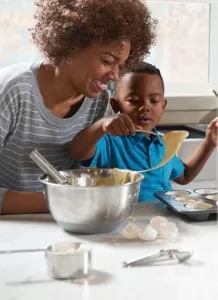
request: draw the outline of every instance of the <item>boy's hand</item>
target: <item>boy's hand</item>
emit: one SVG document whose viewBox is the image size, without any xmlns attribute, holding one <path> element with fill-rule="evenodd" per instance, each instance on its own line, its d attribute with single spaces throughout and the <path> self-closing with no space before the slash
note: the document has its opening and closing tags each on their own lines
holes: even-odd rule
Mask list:
<svg viewBox="0 0 218 300">
<path fill-rule="evenodd" d="M 217 117 L 213 119 L 208 126 L 206 132 L 206 138 L 211 145 L 214 146 L 218 146 L 218 117 Z"/>
<path fill-rule="evenodd" d="M 123 136 L 128 135 L 135 134 L 136 131 L 135 126 L 131 119 L 130 119 L 128 115 L 122 113 L 115 115 L 103 119 L 102 128 L 105 133 L 108 133 L 112 135 L 118 136 L 125 135 Z"/>
</svg>

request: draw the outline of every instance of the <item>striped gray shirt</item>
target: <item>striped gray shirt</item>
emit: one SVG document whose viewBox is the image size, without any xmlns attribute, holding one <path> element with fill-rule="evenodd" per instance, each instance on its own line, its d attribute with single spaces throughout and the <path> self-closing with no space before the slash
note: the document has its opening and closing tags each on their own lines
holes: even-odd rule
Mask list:
<svg viewBox="0 0 218 300">
<path fill-rule="evenodd" d="M 29 191 L 42 191 L 42 185 L 38 179 L 43 173 L 29 157 L 30 152 L 35 149 L 39 150 L 57 169 L 61 170 L 70 169 L 73 163 L 69 156 L 69 146 L 71 141 L 78 132 L 103 116 L 108 102 L 108 97 L 106 92 L 93 99 L 85 98 L 79 109 L 72 117 L 64 119 L 51 114 L 44 104 L 38 88 L 36 77 L 41 62 L 33 64 L 18 64 L 2 68 L 0 71 L 0 202 L 6 190 Z"/>
</svg>

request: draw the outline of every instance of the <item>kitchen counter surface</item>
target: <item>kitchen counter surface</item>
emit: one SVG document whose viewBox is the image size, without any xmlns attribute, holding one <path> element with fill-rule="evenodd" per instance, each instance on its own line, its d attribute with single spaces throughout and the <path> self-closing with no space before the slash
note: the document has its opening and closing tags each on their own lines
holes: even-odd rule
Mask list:
<svg viewBox="0 0 218 300">
<path fill-rule="evenodd" d="M 124 299 L 128 300 L 155 299 L 180 300 L 188 299 L 204 300 L 210 297 L 216 298 L 218 294 L 218 224 L 216 214 L 210 221 L 202 222 L 193 222 L 176 215 L 166 208 L 164 204 L 158 202 L 137 204 L 133 214 L 137 225 L 146 225 L 153 216 L 161 215 L 165 216 L 171 221 L 175 222 L 179 230 L 178 238 L 174 241 L 158 240 L 147 242 L 140 240 L 128 240 L 122 237 L 119 232 L 95 235 L 76 235 L 66 232 L 54 222 L 50 214 L 4 216 L 0 216 L 0 250 L 7 249 L 45 248 L 49 245 L 61 241 L 81 241 L 90 243 L 92 250 L 93 269 L 87 279 L 61 280 L 50 279 L 47 274 L 44 252 L 7 254 L 0 254 L 0 299 L 5 300 L 51 300 L 61 299 L 94 300 Z M 121 267 L 121 261 L 134 259 L 139 256 L 145 255 L 163 248 L 180 248 L 186 250 L 193 250 L 194 254 L 190 260 L 179 264 L 173 261 L 160 264 L 126 268 Z"/>
</svg>

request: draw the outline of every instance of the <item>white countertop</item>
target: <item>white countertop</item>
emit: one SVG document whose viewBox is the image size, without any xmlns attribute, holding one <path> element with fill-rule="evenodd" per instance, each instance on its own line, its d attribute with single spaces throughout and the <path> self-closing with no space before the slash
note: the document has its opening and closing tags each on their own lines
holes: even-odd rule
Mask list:
<svg viewBox="0 0 218 300">
<path fill-rule="evenodd" d="M 63 231 L 52 219 L 50 215 L 32 215 L 0 216 L 0 249 L 41 248 L 60 241 L 83 241 L 91 243 L 93 263 L 93 270 L 87 279 L 61 281 L 50 279 L 47 274 L 44 252 L 30 253 L 0 254 L 0 300 L 7 300 L 54 300 L 58 299 L 95 300 L 110 300 L 114 299 L 137 300 L 145 299 L 154 300 L 158 299 L 177 300 L 204 300 L 210 297 L 216 298 L 218 294 L 218 223 L 215 217 L 210 221 L 200 222 L 190 221 L 172 213 L 161 203 L 138 204 L 133 215 L 136 217 L 136 223 L 146 225 L 154 215 L 163 215 L 178 225 L 179 235 L 176 241 L 156 240 L 152 242 L 147 242 L 139 240 L 129 240 L 122 238 L 119 233 L 113 233 L 94 235 L 76 235 Z M 180 248 L 194 251 L 193 257 L 185 263 L 170 262 L 166 264 L 161 264 L 127 268 L 121 267 L 121 261 L 129 260 L 162 248 Z"/>
</svg>

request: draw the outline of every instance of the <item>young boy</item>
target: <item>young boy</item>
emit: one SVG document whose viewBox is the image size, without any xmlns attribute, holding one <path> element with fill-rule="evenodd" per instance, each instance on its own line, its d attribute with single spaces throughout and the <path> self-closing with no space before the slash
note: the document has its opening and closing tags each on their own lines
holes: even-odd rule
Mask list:
<svg viewBox="0 0 218 300">
<path fill-rule="evenodd" d="M 82 164 L 86 166 L 94 166 L 102 168 L 112 168 L 129 169 L 138 171 L 150 168 L 156 165 L 162 160 L 165 151 L 165 147 L 161 137 L 156 136 L 143 133 L 136 133 L 136 129 L 142 129 L 156 132 L 155 126 L 159 124 L 161 117 L 165 110 L 168 101 L 164 97 L 164 83 L 160 71 L 155 66 L 143 62 L 121 77 L 117 85 L 115 99 L 111 99 L 111 104 L 115 112 L 120 112 L 119 114 L 101 119 L 79 133 L 73 141 L 71 149 L 72 159 L 83 160 Z M 153 193 L 159 190 L 167 190 L 172 189 L 170 182 L 172 180 L 179 184 L 187 184 L 197 176 L 218 144 L 218 118 L 214 118 L 208 126 L 205 137 L 200 145 L 193 154 L 186 162 L 182 162 L 180 158 L 175 156 L 167 163 L 160 168 L 144 173 L 144 179 L 142 183 L 139 197 L 139 201 L 144 201 L 155 200 Z"/>
</svg>

